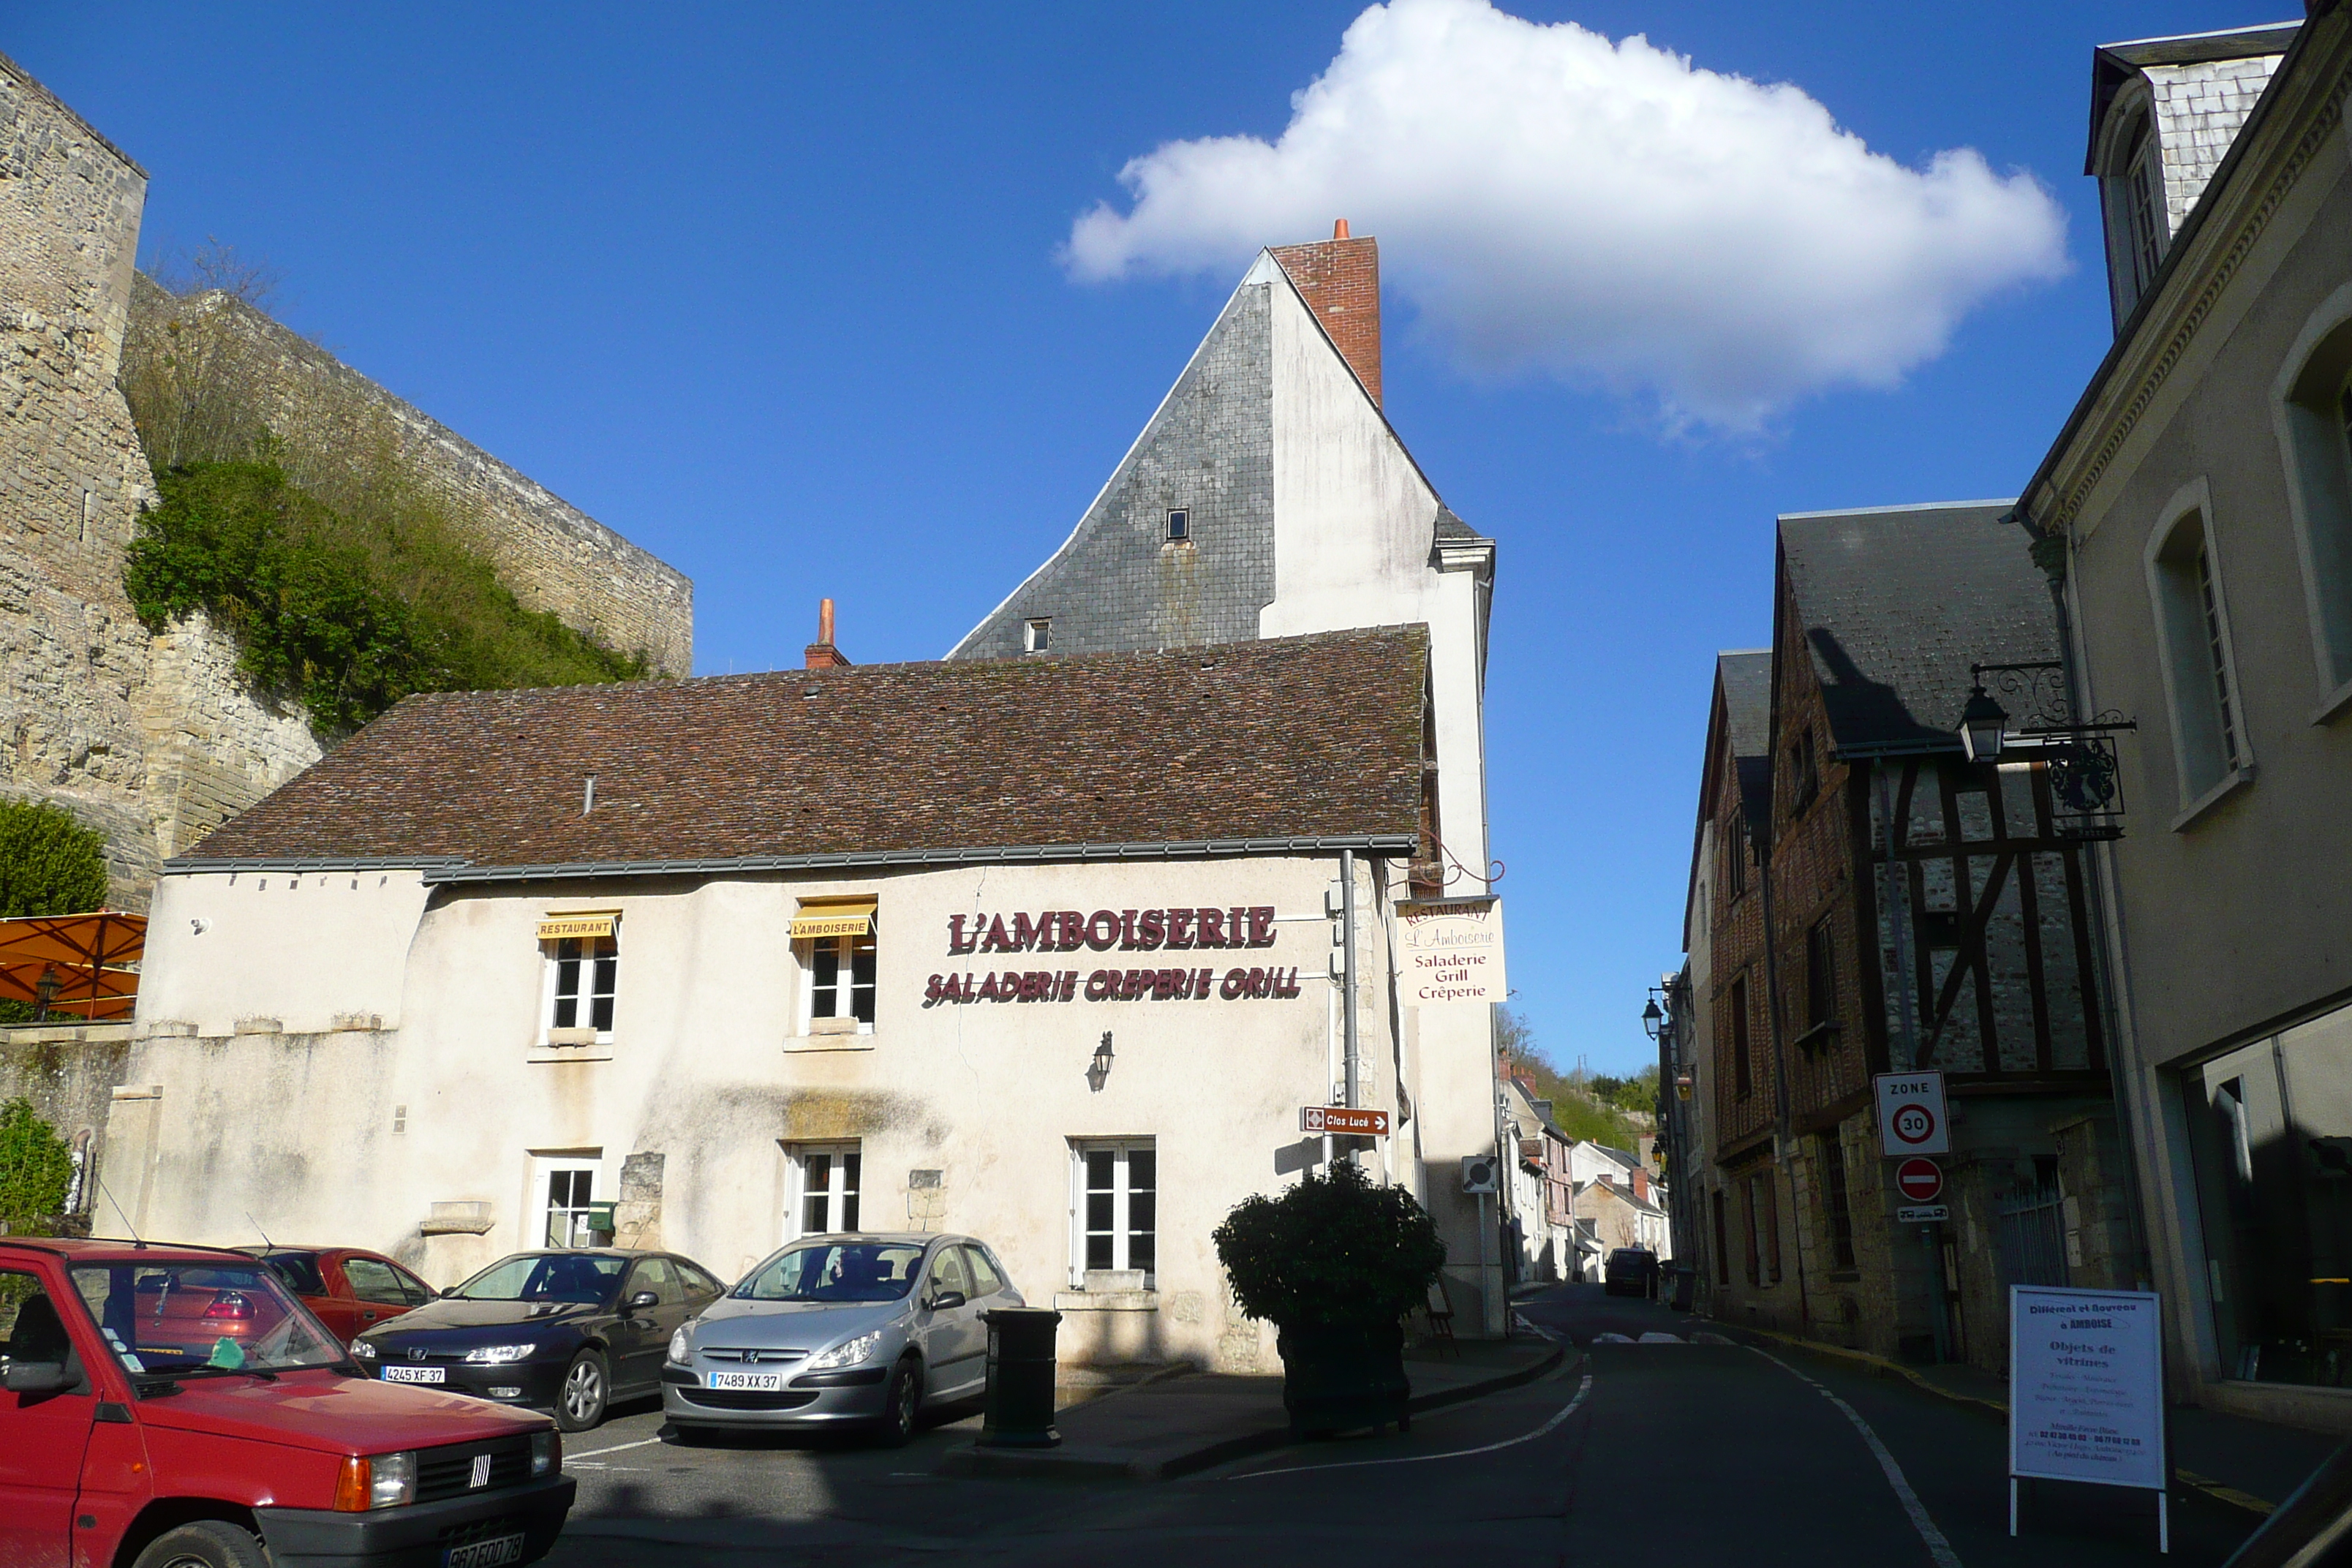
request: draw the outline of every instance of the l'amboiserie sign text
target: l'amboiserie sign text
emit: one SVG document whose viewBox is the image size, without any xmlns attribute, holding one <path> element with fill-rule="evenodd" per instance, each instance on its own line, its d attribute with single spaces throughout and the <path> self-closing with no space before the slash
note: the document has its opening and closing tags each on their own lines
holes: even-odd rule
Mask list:
<svg viewBox="0 0 2352 1568">
<path fill-rule="evenodd" d="M 1074 910 L 948 917 L 950 953 L 1034 952 L 1271 948 L 1275 942 L 1273 906 L 1095 910 L 1089 915 Z M 989 1002 L 1068 1002 L 1082 995 L 1087 1001 L 1284 998 L 1300 994 L 1297 969 L 1229 966 L 1222 977 L 1210 967 L 1097 969 L 1083 976 L 1074 970 L 931 973 L 923 1004 Z"/>
</svg>

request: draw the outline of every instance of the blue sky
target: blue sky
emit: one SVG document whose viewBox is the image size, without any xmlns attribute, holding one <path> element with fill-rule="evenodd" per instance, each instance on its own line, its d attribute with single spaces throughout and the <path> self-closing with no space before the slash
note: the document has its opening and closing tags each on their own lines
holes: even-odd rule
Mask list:
<svg viewBox="0 0 2352 1568">
<path fill-rule="evenodd" d="M 718 7 L 414 6 L 329 17 L 325 6 L 9 5 L 0 46 L 151 172 L 144 248 L 189 248 L 214 236 L 282 271 L 281 318 L 695 578 L 700 673 L 796 663 L 821 595 L 839 600 L 843 648 L 860 662 L 938 657 L 1063 539 L 1202 334 L 1239 269 L 1080 283 L 1058 259 L 1076 219 L 1100 201 L 1126 210 L 1120 168 L 1171 140 L 1282 133 L 1296 93 L 1329 67 L 1360 5 Z M 1833 386 L 1782 406 L 1758 430 L 1664 429 L 1651 402 L 1543 375 L 1469 370 L 1406 298 L 1388 300 L 1387 412 L 1449 505 L 1501 543 L 1489 690 L 1490 809 L 1510 921 L 1512 981 L 1549 1055 L 1622 1072 L 1651 1056 L 1637 1022 L 1645 987 L 1675 965 L 1713 653 L 1765 640 L 1777 511 L 2009 495 L 2026 480 L 2105 347 L 2109 331 L 2091 183 L 2081 175 L 2093 44 L 2289 17 L 2292 0 L 1907 6 L 1606 2 L 1514 5 L 1514 15 L 1649 39 L 1709 70 L 1799 86 L 1873 150 L 1916 168 L 1946 148 L 1974 147 L 1997 174 L 2030 170 L 2066 210 L 2068 275 L 1998 290 L 1962 318 L 1947 350 L 1886 390 Z M 1391 278 L 1418 260 L 1383 242 Z"/>
</svg>

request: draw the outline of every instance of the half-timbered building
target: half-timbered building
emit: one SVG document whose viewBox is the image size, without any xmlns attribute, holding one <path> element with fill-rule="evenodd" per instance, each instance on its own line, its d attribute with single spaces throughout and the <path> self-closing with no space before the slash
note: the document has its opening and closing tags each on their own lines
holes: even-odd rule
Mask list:
<svg viewBox="0 0 2352 1568">
<path fill-rule="evenodd" d="M 1717 1149 L 1726 1213 L 1727 1313 L 1890 1354 L 2005 1366 L 2006 1289 L 2025 1282 L 2112 1287 L 2125 1232 L 2115 1169 L 2120 1157 L 2096 987 L 2083 820 L 2063 808 L 2046 760 L 1970 761 L 1957 728 L 1980 666 L 2030 683 L 2057 655 L 2056 613 L 2003 502 L 1786 515 L 1780 520 L 1768 717 L 1743 789 L 1734 716 L 1719 696 L 1722 757 L 1711 742 L 1709 788 L 1721 866 L 1710 971 Z M 1932 1068 L 1944 1072 L 1952 1108 L 1944 1222 L 1906 1224 L 1874 1124 L 1873 1075 Z"/>
</svg>

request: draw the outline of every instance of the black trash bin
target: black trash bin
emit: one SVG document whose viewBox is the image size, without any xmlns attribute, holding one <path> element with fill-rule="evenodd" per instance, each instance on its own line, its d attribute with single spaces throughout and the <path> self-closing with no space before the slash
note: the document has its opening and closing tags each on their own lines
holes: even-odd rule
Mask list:
<svg viewBox="0 0 2352 1568">
<path fill-rule="evenodd" d="M 980 1446 L 1011 1447 L 1051 1447 L 1062 1442 L 1054 1422 L 1055 1407 L 1055 1331 L 1062 1314 L 1048 1308 L 997 1308 L 981 1314 L 988 1328 L 985 1405 Z"/>
<path fill-rule="evenodd" d="M 1692 1268 L 1678 1266 L 1670 1270 L 1670 1305 L 1673 1310 L 1686 1312 L 1693 1310 L 1696 1272 Z"/>
</svg>

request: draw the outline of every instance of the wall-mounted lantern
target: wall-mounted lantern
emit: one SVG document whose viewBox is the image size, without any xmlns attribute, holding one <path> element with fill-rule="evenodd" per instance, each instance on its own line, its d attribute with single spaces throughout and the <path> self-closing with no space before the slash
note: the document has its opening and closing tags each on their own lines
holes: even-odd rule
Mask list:
<svg viewBox="0 0 2352 1568">
<path fill-rule="evenodd" d="M 1975 763 L 1998 762 L 2003 748 L 2008 713 L 1984 689 L 1980 681 L 1975 684 L 1960 716 L 1958 729 L 1967 756 Z"/>
<path fill-rule="evenodd" d="M 1092 1091 L 1100 1092 L 1104 1087 L 1112 1067 L 1114 1057 L 1111 1031 L 1104 1031 L 1086 1075 Z"/>
</svg>

